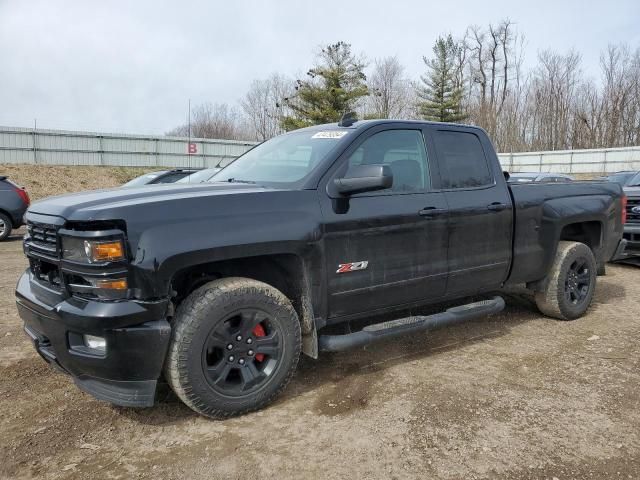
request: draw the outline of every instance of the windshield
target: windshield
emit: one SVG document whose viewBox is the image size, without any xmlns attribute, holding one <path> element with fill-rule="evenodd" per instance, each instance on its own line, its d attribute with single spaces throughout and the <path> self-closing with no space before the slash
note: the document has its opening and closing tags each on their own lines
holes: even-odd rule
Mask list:
<svg viewBox="0 0 640 480">
<path fill-rule="evenodd" d="M 607 177 L 606 178 L 607 182 L 619 183 L 623 185 L 625 185 L 631 181 L 635 174 L 636 173 L 620 173 L 618 174 L 614 174 Z"/>
<path fill-rule="evenodd" d="M 295 132 L 276 137 L 257 146 L 238 158 L 213 177 L 210 181 L 221 182 L 229 181 L 272 184 L 292 184 L 300 181 L 310 174 L 349 131 L 335 129 L 324 131 L 315 130 Z"/>
<path fill-rule="evenodd" d="M 143 175 L 136 178 L 128 182 L 123 185 L 125 187 L 138 186 L 145 185 L 149 183 L 158 177 L 165 172 L 156 172 Z"/>
<path fill-rule="evenodd" d="M 207 169 L 201 170 L 179 180 L 175 183 L 200 183 L 208 181 L 211 177 L 221 170 L 220 168 L 211 168 Z"/>
<path fill-rule="evenodd" d="M 640 172 L 636 174 L 631 178 L 631 179 L 627 181 L 626 186 L 640 186 Z"/>
</svg>

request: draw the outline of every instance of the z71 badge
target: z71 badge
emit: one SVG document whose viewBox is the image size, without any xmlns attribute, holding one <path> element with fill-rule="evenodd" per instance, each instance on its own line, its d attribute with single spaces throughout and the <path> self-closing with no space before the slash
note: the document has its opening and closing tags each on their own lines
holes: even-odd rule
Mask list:
<svg viewBox="0 0 640 480">
<path fill-rule="evenodd" d="M 343 273 L 362 270 L 366 269 L 368 266 L 368 261 L 357 261 L 359 262 L 354 262 L 342 264 L 339 264 L 337 272 L 338 274 Z"/>
</svg>

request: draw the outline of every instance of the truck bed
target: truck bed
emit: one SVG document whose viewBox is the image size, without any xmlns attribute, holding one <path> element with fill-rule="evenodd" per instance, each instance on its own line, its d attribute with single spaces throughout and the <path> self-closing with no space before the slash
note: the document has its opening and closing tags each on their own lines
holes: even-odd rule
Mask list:
<svg viewBox="0 0 640 480">
<path fill-rule="evenodd" d="M 599 265 L 602 265 L 613 257 L 623 228 L 622 221 L 616 213 L 622 210 L 621 199 L 623 195 L 621 186 L 615 183 L 596 181 L 578 181 L 580 182 L 539 184 L 510 184 L 509 188 L 514 206 L 514 226 L 512 267 L 508 282 L 510 284 L 534 281 L 544 277 L 555 255 L 555 247 L 560 239 L 585 241 L 592 246 Z M 587 221 L 577 229 L 571 225 Z"/>
</svg>

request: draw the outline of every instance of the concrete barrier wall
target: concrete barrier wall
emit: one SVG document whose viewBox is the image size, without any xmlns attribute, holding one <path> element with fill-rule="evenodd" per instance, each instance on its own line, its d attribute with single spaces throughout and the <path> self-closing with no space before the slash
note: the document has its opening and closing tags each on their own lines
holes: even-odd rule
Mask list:
<svg viewBox="0 0 640 480">
<path fill-rule="evenodd" d="M 502 153 L 498 155 L 504 169 L 511 172 L 551 172 L 573 174 L 611 173 L 624 170 L 640 170 L 640 147 L 631 147 L 600 149 L 553 151 L 516 153 Z"/>
<path fill-rule="evenodd" d="M 157 167 L 194 167 L 198 168 L 223 166 L 255 145 L 253 142 L 160 136 L 150 136 L 80 132 L 4 127 L 0 127 L 0 164 L 93 165 Z"/>
</svg>

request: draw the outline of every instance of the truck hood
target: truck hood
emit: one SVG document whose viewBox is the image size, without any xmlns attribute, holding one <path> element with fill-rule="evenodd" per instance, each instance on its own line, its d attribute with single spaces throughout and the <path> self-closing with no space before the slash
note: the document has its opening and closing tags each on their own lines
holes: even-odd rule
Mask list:
<svg viewBox="0 0 640 480">
<path fill-rule="evenodd" d="M 195 202 L 206 201 L 218 196 L 228 196 L 269 191 L 273 189 L 250 184 L 232 183 L 203 183 L 194 185 L 188 184 L 177 184 L 153 185 L 130 188 L 118 188 L 98 190 L 55 196 L 33 203 L 29 209 L 29 213 L 61 217 L 67 220 L 89 221 L 94 220 L 108 220 L 121 218 L 120 212 L 125 212 L 134 207 L 156 204 L 167 204 L 179 201 L 191 205 Z"/>
<path fill-rule="evenodd" d="M 623 189 L 625 194 L 629 197 L 640 197 L 640 186 L 634 186 L 632 187 L 624 187 Z"/>
</svg>

